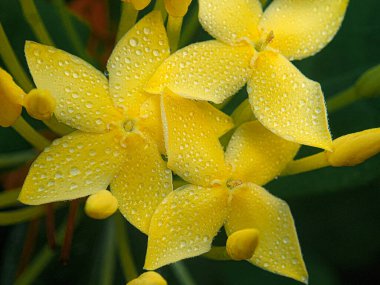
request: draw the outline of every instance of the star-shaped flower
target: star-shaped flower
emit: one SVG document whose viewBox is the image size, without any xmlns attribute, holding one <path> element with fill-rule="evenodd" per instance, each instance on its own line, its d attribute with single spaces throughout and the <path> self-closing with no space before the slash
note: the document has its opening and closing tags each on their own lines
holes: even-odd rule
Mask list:
<svg viewBox="0 0 380 285">
<path fill-rule="evenodd" d="M 198 177 L 198 181 L 212 181 L 208 183 L 186 185 L 170 193 L 157 208 L 151 220 L 145 268 L 151 270 L 182 259 L 202 254 L 209 250 L 213 239 L 223 224 L 228 235 L 240 230 L 248 228 L 256 228 L 259 233 L 259 242 L 254 254 L 248 261 L 267 270 L 305 282 L 307 281 L 307 272 L 302 257 L 293 219 L 288 206 L 285 202 L 275 197 L 258 185 L 265 184 L 280 174 L 288 162 L 292 160 L 299 148 L 298 144 L 282 139 L 269 131 L 257 121 L 243 123 L 235 132 L 227 148 L 225 156 L 228 167 L 224 164 L 218 165 L 218 173 L 213 172 L 214 166 L 201 161 L 194 167 L 204 167 Z M 204 170 L 209 168 L 212 175 L 206 179 L 205 175 L 210 175 Z M 188 171 L 196 173 L 196 169 L 189 165 Z M 204 144 L 209 140 L 204 139 Z"/>
<path fill-rule="evenodd" d="M 339 29 L 349 0 L 324 1 L 304 0 L 274 0 L 263 13 L 260 0 L 199 0 L 199 19 L 204 28 L 218 40 L 197 43 L 184 48 L 176 53 L 164 62 L 150 81 L 146 90 L 153 93 L 160 93 L 166 87 L 183 97 L 220 103 L 235 93 L 247 82 L 250 103 L 256 117 L 262 124 L 273 132 L 287 140 L 331 150 L 331 137 L 329 132 L 324 98 L 319 84 L 306 78 L 289 60 L 306 58 L 316 53 L 329 43 Z"/>
<path fill-rule="evenodd" d="M 26 43 L 25 52 L 29 68 L 37 87 L 51 92 L 57 103 L 55 114 L 59 120 L 78 130 L 55 141 L 39 156 L 32 166 L 22 189 L 19 199 L 24 203 L 33 205 L 57 201 L 74 199 L 96 193 L 110 186 L 113 195 L 117 198 L 120 210 L 129 221 L 143 232 L 147 233 L 151 216 L 158 205 L 165 196 L 172 191 L 172 175 L 161 155 L 164 151 L 160 106 L 160 96 L 145 94 L 143 88 L 154 71 L 169 54 L 169 46 L 160 13 L 156 11 L 146 16 L 129 31 L 115 48 L 108 62 L 109 80 L 100 72 L 84 61 L 61 50 L 32 42 Z"/>
<path fill-rule="evenodd" d="M 177 171 L 180 176 L 190 178 L 195 177 L 194 173 L 189 174 L 186 168 L 194 159 L 220 162 L 223 156 L 213 157 L 213 153 L 197 148 L 197 137 L 200 129 L 213 142 L 217 142 L 217 149 L 222 150 L 218 138 L 233 127 L 230 117 L 205 102 L 197 102 L 179 97 L 168 90 L 160 96 L 149 94 L 143 91 L 144 86 L 157 68 L 169 54 L 169 45 L 160 12 L 152 12 L 135 25 L 117 44 L 108 62 L 109 81 L 104 75 L 82 60 L 63 51 L 31 42 L 26 45 L 26 54 L 29 67 L 37 87 L 50 91 L 58 103 L 54 114 L 61 121 L 79 130 L 53 142 L 52 146 L 44 151 L 34 163 L 26 180 L 19 199 L 26 204 L 40 204 L 54 201 L 75 199 L 95 193 L 110 186 L 113 195 L 117 198 L 120 210 L 129 221 L 143 232 L 147 234 L 151 216 L 159 203 L 172 189 L 172 175 L 161 156 L 167 154 L 169 168 Z M 183 124 L 173 128 L 177 119 Z M 168 139 L 164 142 L 164 134 Z"/>
</svg>

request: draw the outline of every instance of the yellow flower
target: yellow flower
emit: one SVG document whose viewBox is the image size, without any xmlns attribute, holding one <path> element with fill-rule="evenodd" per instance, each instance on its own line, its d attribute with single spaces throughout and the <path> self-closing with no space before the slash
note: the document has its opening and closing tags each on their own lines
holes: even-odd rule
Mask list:
<svg viewBox="0 0 380 285">
<path fill-rule="evenodd" d="M 214 141 L 219 143 L 218 138 L 233 126 L 229 117 L 206 102 L 196 102 L 179 97 L 168 90 L 160 96 L 144 92 L 143 88 L 156 69 L 170 53 L 167 37 L 160 12 L 156 11 L 146 16 L 131 29 L 117 44 L 107 64 L 109 81 L 104 75 L 82 60 L 63 51 L 31 42 L 27 43 L 25 51 L 29 68 L 37 87 L 50 91 L 56 100 L 55 116 L 61 121 L 77 129 L 77 131 L 56 141 L 40 155 L 33 165 L 23 187 L 19 200 L 27 204 L 39 204 L 62 200 L 69 200 L 93 194 L 110 186 L 111 191 L 118 201 L 120 211 L 130 222 L 143 232 L 147 234 L 151 216 L 157 206 L 166 195 L 172 191 L 172 175 L 161 155 L 168 153 L 168 167 L 177 170 L 182 177 L 188 176 L 186 166 L 194 157 L 201 160 L 213 159 L 222 160 L 223 156 L 215 158 L 211 154 L 195 148 L 200 129 Z M 177 119 L 183 124 L 176 128 L 171 128 Z M 168 139 L 165 147 L 164 134 Z M 175 146 L 181 151 L 174 151 Z"/>
<path fill-rule="evenodd" d="M 115 48 L 108 62 L 109 82 L 103 74 L 84 61 L 61 50 L 32 42 L 26 43 L 25 52 L 29 68 L 37 87 L 49 91 L 56 100 L 55 114 L 57 119 L 78 130 L 53 142 L 51 146 L 44 150 L 33 164 L 27 177 L 19 197 L 22 203 L 34 205 L 56 201 L 75 199 L 96 193 L 110 186 L 111 191 L 118 201 L 120 212 L 134 225 L 144 233 L 148 231 L 150 218 L 157 206 L 166 195 L 172 191 L 172 175 L 158 149 L 163 148 L 163 138 L 159 139 L 157 128 L 162 131 L 160 116 L 150 116 L 142 106 L 147 105 L 159 115 L 159 96 L 143 93 L 143 87 L 154 71 L 169 54 L 167 38 L 160 13 L 155 12 L 146 16 L 129 31 Z"/>
<path fill-rule="evenodd" d="M 256 117 L 264 126 L 285 139 L 299 143 L 331 150 L 332 143 L 328 125 L 324 98 L 319 84 L 305 77 L 289 60 L 306 58 L 316 53 L 328 44 L 340 27 L 349 0 L 323 1 L 307 0 L 302 1 L 286 0 L 274 0 L 264 12 L 259 0 L 199 0 L 199 19 L 204 28 L 217 39 L 191 45 L 179 51 L 163 63 L 151 79 L 146 90 L 153 93 L 160 93 L 166 87 L 183 97 L 220 103 L 240 89 L 247 82 L 250 103 Z"/>
<path fill-rule="evenodd" d="M 200 173 L 191 177 L 200 182 L 195 185 L 186 185 L 170 193 L 157 208 L 151 220 L 145 268 L 151 270 L 182 259 L 199 255 L 206 252 L 210 249 L 213 239 L 223 224 L 228 235 L 243 229 L 256 229 L 259 241 L 252 256 L 248 261 L 267 270 L 302 281 L 307 283 L 307 272 L 303 261 L 293 220 L 288 205 L 283 201 L 273 196 L 263 188 L 257 185 L 264 184 L 280 174 L 288 162 L 292 160 L 299 148 L 298 144 L 285 140 L 275 135 L 262 126 L 257 120 L 241 125 L 234 134 L 227 148 L 225 156 L 228 167 L 222 161 L 198 161 L 187 165 L 188 175 Z M 212 143 L 207 137 L 198 141 L 198 148 L 208 152 Z M 213 157 L 224 152 L 213 149 Z"/>
<path fill-rule="evenodd" d="M 167 283 L 165 279 L 159 274 L 153 271 L 149 271 L 142 274 L 137 278 L 134 279 L 127 283 L 127 285 L 167 285 Z"/>
<path fill-rule="evenodd" d="M 14 82 L 12 76 L 4 70 L 0 68 L 0 126 L 4 127 L 8 127 L 14 124 L 21 114 L 22 109 L 23 99 L 25 95 L 24 91 Z"/>
<path fill-rule="evenodd" d="M 169 15 L 173 16 L 174 17 L 184 17 L 186 14 L 188 10 L 189 5 L 190 5 L 192 0 L 165 0 L 164 3 L 165 3 L 165 7 Z"/>
</svg>

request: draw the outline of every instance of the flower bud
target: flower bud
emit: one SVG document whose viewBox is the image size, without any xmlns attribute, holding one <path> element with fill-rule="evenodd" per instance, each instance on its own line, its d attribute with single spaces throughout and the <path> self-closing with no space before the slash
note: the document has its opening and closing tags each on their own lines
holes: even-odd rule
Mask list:
<svg viewBox="0 0 380 285">
<path fill-rule="evenodd" d="M 48 90 L 33 89 L 25 96 L 24 101 L 24 106 L 30 116 L 39 120 L 45 120 L 50 119 L 55 109 L 56 105 L 56 101 L 55 99 Z"/>
<path fill-rule="evenodd" d="M 333 141 L 333 152 L 326 152 L 326 154 L 328 161 L 331 165 L 336 167 L 343 166 L 354 166 L 361 163 L 380 152 L 380 128 L 375 128 L 343 136 Z"/>
<path fill-rule="evenodd" d="M 364 73 L 358 80 L 355 85 L 355 89 L 358 95 L 364 97 L 379 97 L 380 95 L 380 65 L 377 65 Z"/>
<path fill-rule="evenodd" d="M 244 260 L 249 259 L 253 256 L 254 252 L 257 247 L 259 239 L 259 230 L 252 228 L 248 228 L 250 229 L 245 229 L 237 231 L 232 234 L 228 237 L 226 246 L 226 250 L 229 256 L 234 260 Z"/>
<path fill-rule="evenodd" d="M 142 10 L 150 4 L 151 0 L 124 0 L 124 2 L 131 3 L 137 11 L 138 10 Z"/>
<path fill-rule="evenodd" d="M 184 17 L 186 14 L 188 10 L 189 5 L 191 4 L 191 0 L 165 0 L 165 7 L 169 15 L 175 17 Z"/>
<path fill-rule="evenodd" d="M 112 195 L 110 191 L 106 190 L 100 190 L 100 191 L 88 197 L 86 201 L 85 207 L 85 211 L 88 216 L 94 219 L 105 219 L 115 213 L 118 207 L 118 202 L 116 198 Z"/>
<path fill-rule="evenodd" d="M 149 271 L 142 274 L 137 278 L 127 283 L 127 285 L 167 285 L 167 283 L 165 279 L 159 274 L 153 271 Z"/>
<path fill-rule="evenodd" d="M 4 70 L 0 68 L 0 126 L 7 127 L 13 125 L 19 117 L 21 115 L 23 98 L 25 94 L 23 90 L 14 82 L 12 76 Z"/>
</svg>

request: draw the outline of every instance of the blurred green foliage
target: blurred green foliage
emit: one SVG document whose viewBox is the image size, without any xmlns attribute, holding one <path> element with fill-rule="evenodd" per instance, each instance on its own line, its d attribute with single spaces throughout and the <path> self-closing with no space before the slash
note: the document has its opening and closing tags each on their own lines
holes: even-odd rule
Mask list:
<svg viewBox="0 0 380 285">
<path fill-rule="evenodd" d="M 290 177 L 281 177 L 267 185 L 267 189 L 286 200 L 289 204 L 294 215 L 305 260 L 309 270 L 311 285 L 366 284 L 380 284 L 380 278 L 377 273 L 380 267 L 380 157 L 378 156 L 357 167 L 351 168 L 329 168 Z M 311 58 L 295 63 L 306 76 L 320 82 L 327 98 L 352 85 L 363 72 L 380 62 L 380 20 L 378 16 L 380 9 L 380 2 L 376 0 L 351 1 L 343 26 L 334 40 L 322 52 Z M 101 282 L 107 254 L 115 249 L 108 230 L 114 226 L 112 220 L 99 222 L 84 217 L 75 234 L 70 264 L 64 267 L 56 256 L 40 277 L 36 280 L 35 284 L 124 284 L 124 280 L 118 259 L 116 259 L 114 281 Z M 255 284 L 297 284 L 297 282 L 258 269 L 245 262 L 222 262 L 210 261 L 200 257 L 184 261 L 197 284 L 232 284 L 236 285 Z M 329 115 L 331 132 L 335 138 L 344 134 L 380 126 L 380 97 L 361 101 Z M 23 52 L 24 40 L 36 40 L 23 16 L 18 0 L 0 0 L 0 19 L 15 51 L 26 69 L 26 64 Z M 14 277 L 26 230 L 26 224 L 1 229 L 0 284 L 13 284 Z M 36 4 L 57 47 L 75 54 L 75 49 L 70 42 L 59 18 L 56 6 L 50 0 L 35 0 Z M 29 145 L 11 129 L 0 128 L 0 154 L 29 149 Z M 133 249 L 139 270 L 142 268 L 146 244 L 146 237 L 128 225 Z M 84 43 L 89 39 L 89 26 L 75 16 L 70 15 Z M 112 22 L 111 27 L 116 28 L 119 11 L 119 0 L 110 0 L 109 5 Z M 168 265 L 159 271 L 168 279 L 169 284 L 180 284 Z M 192 39 L 193 43 L 211 38 L 200 27 Z M 245 96 L 243 90 L 226 109 L 229 113 Z M 317 151 L 306 147 L 300 152 L 301 156 Z M 39 248 L 46 241 L 42 230 L 39 239 Z M 34 125 L 41 128 L 43 126 L 30 119 Z M 66 210 L 60 210 L 59 215 L 63 215 Z M 190 9 L 197 9 L 195 2 Z M 184 22 L 191 20 L 190 14 Z"/>
</svg>

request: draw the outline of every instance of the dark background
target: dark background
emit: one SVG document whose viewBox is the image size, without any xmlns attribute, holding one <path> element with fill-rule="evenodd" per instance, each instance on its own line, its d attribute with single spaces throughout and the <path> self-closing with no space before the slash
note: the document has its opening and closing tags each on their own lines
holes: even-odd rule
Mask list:
<svg viewBox="0 0 380 285">
<path fill-rule="evenodd" d="M 329 168 L 291 177 L 281 177 L 267 185 L 266 188 L 289 203 L 293 213 L 306 264 L 309 271 L 311 285 L 343 285 L 380 284 L 380 155 L 357 167 L 349 168 Z M 364 71 L 380 63 L 380 2 L 376 0 L 352 0 L 342 27 L 335 39 L 322 52 L 311 58 L 295 63 L 306 76 L 320 82 L 327 98 L 351 86 Z M 62 266 L 57 255 L 40 276 L 35 279 L 35 284 L 103 284 L 100 277 L 108 261 L 107 256 L 114 246 L 112 230 L 115 226 L 112 219 L 105 221 L 94 221 L 84 216 L 75 233 L 71 259 L 67 266 Z M 278 285 L 297 284 L 298 282 L 263 271 L 245 262 L 224 262 L 210 261 L 200 257 L 184 261 L 197 284 L 274 284 Z M 380 126 L 380 98 L 363 100 L 329 115 L 330 128 L 334 138 L 349 133 Z M 26 232 L 26 223 L 9 227 L 1 227 L 0 272 L 0 284 L 13 284 L 14 275 L 17 268 Z M 23 48 L 25 40 L 36 40 L 24 18 L 18 2 L 14 0 L 0 0 L 0 20 L 18 57 L 26 69 Z M 71 43 L 60 21 L 56 2 L 47 0 L 35 0 L 36 4 L 57 47 L 76 54 L 75 48 Z M 11 129 L 0 128 L 0 153 L 6 153 L 29 149 L 29 145 Z M 128 225 L 131 237 L 131 241 L 139 270 L 142 268 L 146 243 L 146 237 Z M 120 8 L 118 0 L 109 0 L 109 13 L 112 19 L 108 28 L 111 34 L 115 32 Z M 77 17 L 70 14 L 85 44 L 90 34 L 90 26 Z M 160 270 L 161 274 L 166 277 L 170 284 L 180 284 L 168 266 Z M 124 284 L 124 279 L 116 259 L 116 264 L 113 284 Z M 210 38 L 200 27 L 191 41 L 202 41 Z M 246 96 L 243 90 L 226 109 L 228 113 Z M 43 227 L 40 232 L 36 252 L 46 242 Z M 315 149 L 303 148 L 299 156 L 315 152 Z M 58 211 L 57 221 L 68 212 L 66 208 Z M 38 122 L 30 120 L 36 127 L 43 128 Z M 196 3 L 192 3 L 191 9 L 196 9 Z M 0 170 L 5 174 L 9 169 Z M 102 69 L 100 62 L 97 67 Z M 217 238 L 223 240 L 223 236 Z"/>
</svg>

